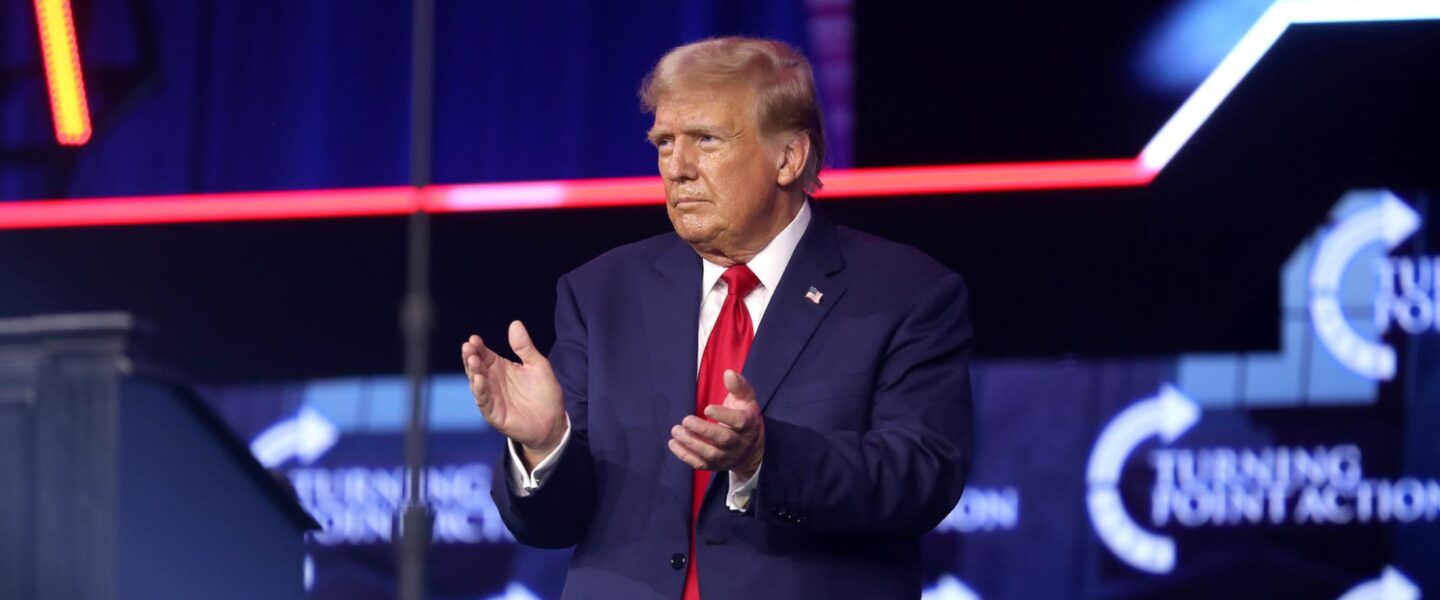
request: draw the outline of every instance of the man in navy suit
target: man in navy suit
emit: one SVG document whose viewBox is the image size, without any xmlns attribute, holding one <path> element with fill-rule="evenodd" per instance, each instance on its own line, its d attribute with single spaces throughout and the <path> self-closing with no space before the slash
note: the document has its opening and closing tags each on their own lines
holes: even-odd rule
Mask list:
<svg viewBox="0 0 1440 600">
<path fill-rule="evenodd" d="M 550 548 L 576 546 L 563 595 L 568 598 L 914 598 L 920 595 L 919 539 L 951 510 L 961 494 L 971 460 L 971 397 L 968 364 L 972 338 L 961 277 L 913 248 L 834 225 L 808 198 L 818 187 L 824 137 L 810 66 L 796 50 L 768 39 L 720 38 L 683 46 L 668 53 L 647 78 L 641 96 L 655 118 L 651 131 L 674 231 L 612 250 L 559 279 L 555 321 L 557 338 L 548 358 L 535 348 L 522 323 L 511 323 L 508 340 L 520 363 L 496 355 L 475 335 L 462 346 L 462 357 L 478 407 L 492 426 L 511 440 L 492 494 L 508 527 L 521 543 Z"/>
</svg>

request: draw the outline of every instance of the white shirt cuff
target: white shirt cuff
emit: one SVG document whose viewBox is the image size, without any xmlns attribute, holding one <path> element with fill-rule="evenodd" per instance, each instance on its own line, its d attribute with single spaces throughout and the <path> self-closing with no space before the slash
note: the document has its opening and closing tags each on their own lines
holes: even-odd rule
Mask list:
<svg viewBox="0 0 1440 600">
<path fill-rule="evenodd" d="M 763 462 L 748 480 L 741 480 L 734 471 L 729 471 L 729 491 L 727 497 L 727 507 L 734 512 L 743 512 L 747 510 L 751 497 L 753 489 L 758 479 Z"/>
<path fill-rule="evenodd" d="M 571 429 L 568 414 L 566 412 L 566 427 L 561 439 L 556 448 L 536 465 L 533 471 L 527 471 L 514 442 L 507 438 L 508 451 L 512 465 L 511 476 L 513 487 L 519 497 L 527 497 L 536 491 L 542 486 L 544 481 L 553 470 L 568 443 Z"/>
</svg>

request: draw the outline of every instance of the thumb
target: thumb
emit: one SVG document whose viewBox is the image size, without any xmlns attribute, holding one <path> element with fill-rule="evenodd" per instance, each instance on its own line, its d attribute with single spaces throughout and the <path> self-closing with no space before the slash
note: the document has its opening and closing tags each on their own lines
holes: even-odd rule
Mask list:
<svg viewBox="0 0 1440 600">
<path fill-rule="evenodd" d="M 726 370 L 723 377 L 723 382 L 729 394 L 739 402 L 745 402 L 754 403 L 756 400 L 753 388 L 745 378 L 734 370 Z"/>
<path fill-rule="evenodd" d="M 531 364 L 545 361 L 545 357 L 536 349 L 531 338 L 522 322 L 516 320 L 511 323 L 508 334 L 511 348 L 524 364 Z"/>
</svg>

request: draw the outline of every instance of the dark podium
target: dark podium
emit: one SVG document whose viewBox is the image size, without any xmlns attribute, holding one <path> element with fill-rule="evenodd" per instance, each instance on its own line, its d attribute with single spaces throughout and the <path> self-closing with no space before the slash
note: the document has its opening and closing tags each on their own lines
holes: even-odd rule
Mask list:
<svg viewBox="0 0 1440 600">
<path fill-rule="evenodd" d="M 0 319 L 0 598 L 29 600 L 191 598 L 303 598 L 304 532 L 317 527 L 281 482 L 261 467 L 192 390 L 145 361 L 135 346 L 145 329 L 124 312 Z"/>
</svg>

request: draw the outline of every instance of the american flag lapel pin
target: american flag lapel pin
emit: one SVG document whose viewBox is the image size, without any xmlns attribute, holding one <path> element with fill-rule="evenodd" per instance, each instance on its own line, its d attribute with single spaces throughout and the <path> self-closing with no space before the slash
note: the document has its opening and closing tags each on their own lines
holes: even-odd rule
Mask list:
<svg viewBox="0 0 1440 600">
<path fill-rule="evenodd" d="M 814 304 L 819 305 L 821 301 L 823 294 L 812 285 L 805 294 L 805 298 Z"/>
</svg>

